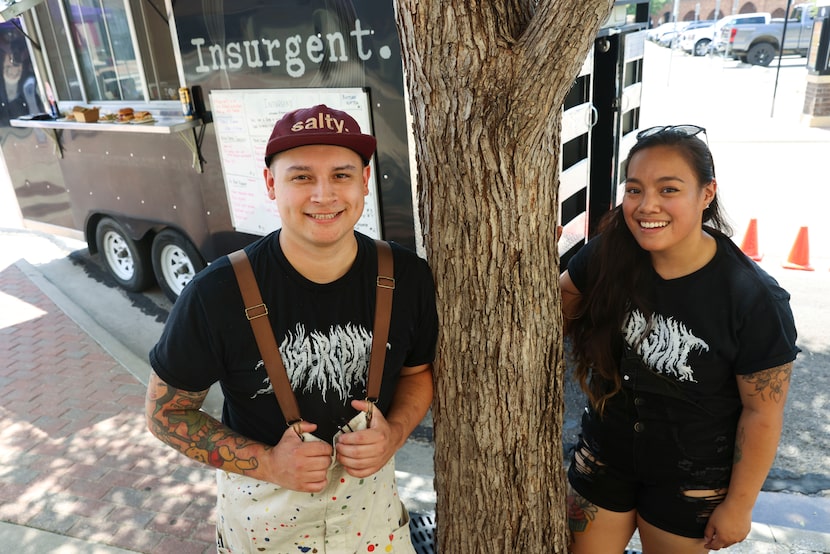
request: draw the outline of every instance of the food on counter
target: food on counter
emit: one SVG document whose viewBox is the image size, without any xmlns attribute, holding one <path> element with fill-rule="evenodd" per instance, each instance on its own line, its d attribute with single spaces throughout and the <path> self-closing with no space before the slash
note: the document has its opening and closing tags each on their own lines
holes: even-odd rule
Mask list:
<svg viewBox="0 0 830 554">
<path fill-rule="evenodd" d="M 133 108 L 126 107 L 119 110 L 118 115 L 118 121 L 125 122 L 134 119 L 134 112 Z"/>
<path fill-rule="evenodd" d="M 95 107 L 89 108 L 81 106 L 73 106 L 72 111 L 65 114 L 67 120 L 88 123 L 96 122 L 126 124 L 154 123 L 156 120 L 151 112 L 143 110 L 135 110 L 130 107 L 125 107 L 120 109 L 116 112 L 104 113 L 100 113 L 100 107 Z"/>
<path fill-rule="evenodd" d="M 75 106 L 72 113 L 74 117 L 77 122 L 88 123 L 93 123 L 98 121 L 99 117 L 99 107 L 87 108 L 80 106 Z"/>
<path fill-rule="evenodd" d="M 153 117 L 151 113 L 147 111 L 137 111 L 133 113 L 134 117 L 134 122 L 140 122 L 149 121 L 153 119 Z"/>
</svg>

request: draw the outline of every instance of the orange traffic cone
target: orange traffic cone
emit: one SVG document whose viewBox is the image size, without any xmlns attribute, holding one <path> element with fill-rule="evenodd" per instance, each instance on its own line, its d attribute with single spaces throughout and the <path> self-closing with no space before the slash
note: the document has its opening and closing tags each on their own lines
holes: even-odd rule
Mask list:
<svg viewBox="0 0 830 554">
<path fill-rule="evenodd" d="M 809 248 L 808 229 L 806 226 L 800 228 L 795 242 L 791 251 L 787 262 L 782 264 L 783 268 L 810 271 L 814 270 L 809 264 Z"/>
<path fill-rule="evenodd" d="M 754 261 L 762 261 L 763 255 L 759 254 L 758 245 L 757 224 L 757 220 L 753 218 L 750 221 L 745 235 L 740 247 L 743 252 Z"/>
</svg>

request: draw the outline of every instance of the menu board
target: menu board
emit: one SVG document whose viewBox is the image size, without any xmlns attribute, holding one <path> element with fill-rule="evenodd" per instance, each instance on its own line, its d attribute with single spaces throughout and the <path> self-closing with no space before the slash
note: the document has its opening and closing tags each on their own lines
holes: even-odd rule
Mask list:
<svg viewBox="0 0 830 554">
<path fill-rule="evenodd" d="M 364 134 L 372 134 L 369 97 L 362 88 L 341 88 L 335 89 L 306 88 L 302 89 L 276 89 L 212 90 L 209 96 L 233 226 L 237 231 L 260 235 L 264 235 L 282 226 L 275 202 L 268 198 L 263 176 L 265 148 L 275 122 L 287 112 L 320 104 L 346 112 L 356 120 Z M 360 232 L 374 238 L 381 238 L 375 170 L 373 166 L 369 182 L 369 191 L 362 216 L 354 228 Z"/>
</svg>

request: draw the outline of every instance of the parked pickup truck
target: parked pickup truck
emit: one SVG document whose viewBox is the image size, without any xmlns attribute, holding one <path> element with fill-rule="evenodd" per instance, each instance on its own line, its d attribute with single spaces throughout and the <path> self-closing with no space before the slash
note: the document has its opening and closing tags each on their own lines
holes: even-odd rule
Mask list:
<svg viewBox="0 0 830 554">
<path fill-rule="evenodd" d="M 712 42 L 708 45 L 710 53 L 717 54 L 724 54 L 728 45 L 728 41 L 730 34 L 732 28 L 743 25 L 756 25 L 769 23 L 772 15 L 768 12 L 754 12 L 752 13 L 735 14 L 726 16 L 717 21 L 713 30 Z"/>
<path fill-rule="evenodd" d="M 755 65 L 768 66 L 775 57 L 782 54 L 795 54 L 806 56 L 809 49 L 814 21 L 814 15 L 815 7 L 808 4 L 801 4 L 793 7 L 791 14 L 786 26 L 786 35 L 782 50 L 781 41 L 784 30 L 784 19 L 774 19 L 766 24 L 736 26 L 729 30 L 729 51 L 734 58 Z"/>
</svg>

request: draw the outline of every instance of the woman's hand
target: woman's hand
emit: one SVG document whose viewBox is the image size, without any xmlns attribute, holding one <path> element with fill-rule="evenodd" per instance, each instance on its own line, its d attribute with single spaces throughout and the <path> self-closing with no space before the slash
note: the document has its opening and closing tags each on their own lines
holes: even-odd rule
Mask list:
<svg viewBox="0 0 830 554">
<path fill-rule="evenodd" d="M 729 501 L 728 496 L 725 501 L 716 507 L 709 519 L 704 534 L 705 547 L 714 550 L 728 547 L 744 540 L 747 536 L 751 528 L 752 507 L 748 509 L 739 507 Z"/>
</svg>

